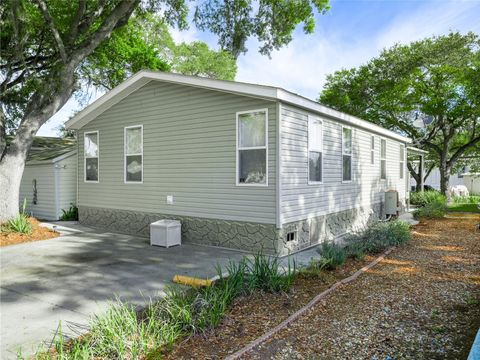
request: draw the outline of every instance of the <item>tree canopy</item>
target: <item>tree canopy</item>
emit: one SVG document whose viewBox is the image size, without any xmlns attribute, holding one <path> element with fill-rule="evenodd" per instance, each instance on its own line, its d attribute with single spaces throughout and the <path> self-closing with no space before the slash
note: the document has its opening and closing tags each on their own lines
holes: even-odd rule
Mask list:
<svg viewBox="0 0 480 360">
<path fill-rule="evenodd" d="M 5 0 L 0 3 L 0 197 L 0 222 L 15 217 L 18 212 L 19 188 L 27 154 L 37 131 L 51 117 L 87 82 L 109 88 L 121 81 L 130 73 L 143 68 L 166 70 L 178 65 L 178 70 L 193 74 L 212 75 L 211 61 L 217 61 L 222 69 L 217 76 L 232 77 L 232 71 L 223 53 L 212 53 L 201 44 L 180 45 L 171 52 L 173 59 L 165 59 L 157 54 L 166 45 L 150 41 L 158 35 L 147 27 L 133 26 L 129 20 L 133 15 L 137 21 L 148 20 L 148 16 L 157 16 L 165 25 L 186 29 L 189 8 L 184 0 Z M 315 11 L 324 12 L 327 8 L 329 0 L 256 0 L 212 0 L 196 2 L 194 22 L 202 30 L 209 31 L 218 37 L 221 50 L 227 52 L 235 61 L 238 55 L 247 51 L 246 43 L 249 38 L 256 38 L 260 44 L 260 53 L 269 55 L 271 51 L 289 43 L 297 26 L 303 22 L 304 32 L 313 32 Z M 12 141 L 6 142 L 7 133 L 14 134 Z"/>
<path fill-rule="evenodd" d="M 446 190 L 450 173 L 461 156 L 480 152 L 480 37 L 473 33 L 461 34 L 455 31 L 446 35 L 429 38 L 406 45 L 396 45 L 381 52 L 379 56 L 357 68 L 340 70 L 329 76 L 319 99 L 321 103 L 373 122 L 392 130 L 400 132 L 412 138 L 415 145 L 428 150 L 442 174 L 442 191 Z"/>
</svg>

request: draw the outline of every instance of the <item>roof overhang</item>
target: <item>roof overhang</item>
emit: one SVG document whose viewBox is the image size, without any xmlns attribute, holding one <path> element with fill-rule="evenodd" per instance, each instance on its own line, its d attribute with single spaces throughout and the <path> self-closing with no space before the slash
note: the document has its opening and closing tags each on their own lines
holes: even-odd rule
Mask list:
<svg viewBox="0 0 480 360">
<path fill-rule="evenodd" d="M 427 151 L 417 148 L 409 146 L 408 148 L 407 146 L 407 153 L 415 154 L 420 155 L 424 155 L 428 154 L 428 151 Z"/>
<path fill-rule="evenodd" d="M 52 159 L 44 160 L 34 160 L 28 161 L 27 160 L 26 165 L 43 165 L 55 163 L 65 159 L 72 156 L 76 154 L 78 152 L 75 150 L 73 150 L 56 157 Z"/>
<path fill-rule="evenodd" d="M 309 99 L 280 88 L 254 84 L 182 75 L 170 73 L 143 70 L 137 73 L 104 95 L 67 121 L 65 125 L 67 129 L 80 129 L 102 113 L 129 95 L 142 87 L 152 81 L 160 81 L 230 93 L 274 101 L 278 101 L 305 109 L 336 120 L 345 124 L 360 128 L 406 143 L 411 143 L 411 139 L 403 136 L 367 121 L 361 119 L 327 107 Z"/>
</svg>

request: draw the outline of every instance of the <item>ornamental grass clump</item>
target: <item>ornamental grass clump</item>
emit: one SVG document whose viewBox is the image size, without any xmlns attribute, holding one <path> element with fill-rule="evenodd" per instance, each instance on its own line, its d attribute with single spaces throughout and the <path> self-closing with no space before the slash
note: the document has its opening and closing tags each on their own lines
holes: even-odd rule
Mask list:
<svg viewBox="0 0 480 360">
<path fill-rule="evenodd" d="M 346 252 L 350 254 L 356 253 L 361 250 L 365 253 L 377 253 L 389 247 L 403 244 L 411 239 L 410 227 L 408 223 L 398 220 L 388 222 L 378 221 L 371 224 L 362 232 L 360 233 L 347 236 L 345 240 L 347 244 L 346 248 Z"/>
<path fill-rule="evenodd" d="M 20 213 L 14 218 L 1 225 L 1 231 L 8 232 L 13 232 L 23 234 L 32 234 L 32 224 L 30 223 L 28 214 L 26 212 L 26 208 L 27 204 L 26 199 L 24 199 L 22 209 Z"/>
<path fill-rule="evenodd" d="M 310 263 L 310 267 L 315 268 L 315 267 L 319 270 L 333 270 L 340 266 L 344 264 L 347 258 L 347 253 L 344 247 L 339 244 L 332 241 L 324 241 L 317 250 L 317 251 L 321 256 L 319 260 L 316 260 Z"/>
<path fill-rule="evenodd" d="M 61 327 L 53 342 L 53 349 L 39 351 L 35 357 L 37 359 L 120 359 L 157 358 L 163 349 L 168 349 L 181 338 L 202 333 L 218 325 L 235 298 L 258 290 L 272 292 L 287 291 L 293 283 L 295 272 L 295 265 L 289 264 L 286 269 L 282 269 L 278 259 L 259 254 L 250 259 L 244 258 L 237 263 L 232 261 L 226 267 L 228 276 L 224 275 L 221 268 L 217 268 L 219 278 L 212 286 L 186 289 L 175 286 L 167 288 L 165 296 L 160 300 L 149 304 L 145 309 L 138 311 L 132 305 L 124 303 L 119 300 L 111 305 L 105 313 L 91 319 L 90 332 L 66 343 Z"/>
</svg>

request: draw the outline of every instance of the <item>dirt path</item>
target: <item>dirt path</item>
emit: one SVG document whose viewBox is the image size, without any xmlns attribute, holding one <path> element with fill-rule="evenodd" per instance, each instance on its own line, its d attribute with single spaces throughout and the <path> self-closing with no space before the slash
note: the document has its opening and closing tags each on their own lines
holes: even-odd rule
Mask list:
<svg viewBox="0 0 480 360">
<path fill-rule="evenodd" d="M 480 234 L 474 232 L 475 220 L 446 219 L 439 221 L 425 221 L 414 227 L 414 239 L 408 244 L 396 250 L 377 266 L 354 282 L 341 288 L 315 307 L 306 315 L 259 348 L 248 354 L 245 358 L 268 359 L 466 359 L 480 322 Z"/>
</svg>

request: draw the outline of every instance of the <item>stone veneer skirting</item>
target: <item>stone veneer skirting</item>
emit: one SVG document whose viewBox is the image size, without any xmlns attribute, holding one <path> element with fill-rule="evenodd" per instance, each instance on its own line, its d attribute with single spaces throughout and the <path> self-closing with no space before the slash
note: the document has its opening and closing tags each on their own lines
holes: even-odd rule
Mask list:
<svg viewBox="0 0 480 360">
<path fill-rule="evenodd" d="M 275 254 L 281 256 L 309 247 L 325 240 L 332 240 L 340 238 L 347 232 L 360 230 L 365 227 L 368 222 L 380 218 L 383 212 L 383 205 L 379 203 L 369 207 L 361 207 L 286 224 L 280 229 L 276 229 L 275 224 L 265 224 L 246 222 L 151 213 L 113 209 L 79 206 L 79 223 L 89 226 L 101 228 L 111 231 L 146 237 L 149 237 L 149 223 L 162 219 L 181 220 L 182 242 L 196 244 L 224 247 L 256 252 L 261 251 L 268 254 Z M 293 241 L 286 242 L 286 234 L 290 232 L 295 232 L 297 238 Z"/>
</svg>

